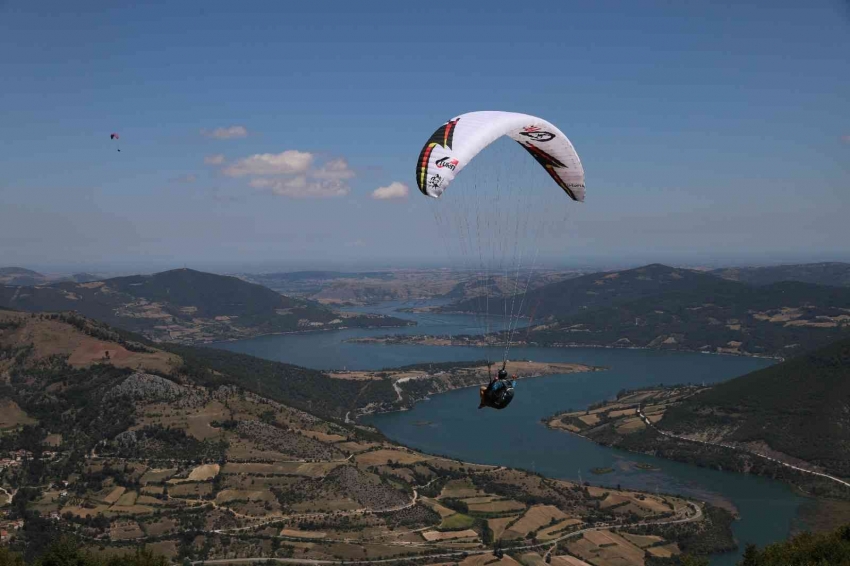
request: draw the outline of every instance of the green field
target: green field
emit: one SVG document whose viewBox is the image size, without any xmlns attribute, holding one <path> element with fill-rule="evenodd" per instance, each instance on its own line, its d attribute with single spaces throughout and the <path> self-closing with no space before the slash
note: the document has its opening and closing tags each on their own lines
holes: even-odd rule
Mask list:
<svg viewBox="0 0 850 566">
<path fill-rule="evenodd" d="M 443 520 L 438 529 L 442 531 L 461 530 L 470 528 L 474 523 L 474 519 L 467 515 L 461 513 L 457 513 L 443 519 Z"/>
</svg>

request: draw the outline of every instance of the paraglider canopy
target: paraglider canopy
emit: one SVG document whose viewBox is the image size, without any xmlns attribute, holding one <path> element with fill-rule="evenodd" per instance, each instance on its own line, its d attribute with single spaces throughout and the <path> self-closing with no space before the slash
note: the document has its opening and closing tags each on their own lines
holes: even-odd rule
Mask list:
<svg viewBox="0 0 850 566">
<path fill-rule="evenodd" d="M 421 149 L 416 164 L 416 184 L 432 209 L 437 230 L 434 238 L 427 239 L 428 245 L 440 238 L 459 281 L 456 288 L 461 298 L 452 308 L 475 315 L 475 323 L 484 343 L 502 349 L 500 356 L 505 362 L 520 326 L 532 326 L 537 306 L 526 302 L 527 291 L 545 283 L 545 278 L 532 285 L 539 258 L 561 262 L 569 239 L 562 237 L 569 223 L 571 201 L 585 201 L 585 173 L 577 152 L 565 134 L 550 121 L 528 114 L 498 111 L 478 111 L 458 115 L 437 128 Z M 486 406 L 506 406 L 513 395 L 513 388 L 507 386 L 497 402 L 486 402 Z M 501 370 L 496 384 L 502 389 L 508 377 Z"/>
<path fill-rule="evenodd" d="M 556 126 L 541 118 L 525 114 L 499 111 L 480 111 L 463 114 L 449 121 L 437 129 L 422 149 L 416 167 L 417 184 L 422 193 L 433 198 L 439 198 L 454 178 L 479 152 L 501 137 L 508 136 L 521 145 L 538 162 L 561 189 L 574 200 L 583 201 L 585 196 L 584 171 L 578 156 L 570 141 Z"/>
<path fill-rule="evenodd" d="M 110 139 L 119 139 L 119 135 L 117 133 L 113 133 L 110 135 Z"/>
</svg>

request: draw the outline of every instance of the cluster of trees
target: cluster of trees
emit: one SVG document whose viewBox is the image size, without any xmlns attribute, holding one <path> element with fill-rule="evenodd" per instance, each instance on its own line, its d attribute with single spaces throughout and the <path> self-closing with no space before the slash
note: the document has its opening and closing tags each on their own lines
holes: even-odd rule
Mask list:
<svg viewBox="0 0 850 566">
<path fill-rule="evenodd" d="M 224 458 L 228 445 L 226 441 L 209 439 L 201 441 L 189 435 L 182 429 L 166 427 L 159 425 L 147 425 L 137 430 L 117 436 L 114 442 L 109 445 L 119 457 L 138 459 L 179 460 L 218 461 Z"/>
<path fill-rule="evenodd" d="M 734 519 L 730 513 L 722 508 L 706 505 L 704 511 L 706 520 L 698 523 L 685 523 L 658 525 L 649 524 L 638 527 L 630 527 L 627 532 L 643 535 L 654 535 L 663 537 L 667 541 L 676 542 L 683 553 L 682 557 L 658 558 L 647 553 L 646 566 L 708 566 L 709 562 L 704 556 L 717 553 L 730 552 L 738 548 L 731 531 L 731 524 Z"/>
<path fill-rule="evenodd" d="M 769 545 L 760 550 L 752 544 L 746 548 L 743 559 L 738 565 L 743 566 L 850 566 L 850 524 L 831 532 L 815 534 L 809 533 L 803 533 L 793 537 L 786 541 Z"/>
</svg>

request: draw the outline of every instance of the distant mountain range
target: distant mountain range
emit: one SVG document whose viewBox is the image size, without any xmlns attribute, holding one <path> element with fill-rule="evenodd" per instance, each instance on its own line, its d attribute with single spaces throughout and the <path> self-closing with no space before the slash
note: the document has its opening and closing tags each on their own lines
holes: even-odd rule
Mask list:
<svg viewBox="0 0 850 566">
<path fill-rule="evenodd" d="M 850 263 L 830 262 L 820 263 L 758 267 L 724 268 L 710 272 L 726 279 L 744 282 L 756 285 L 765 285 L 782 281 L 795 281 L 822 285 L 841 286 L 850 286 Z"/>
<path fill-rule="evenodd" d="M 660 348 L 765 355 L 786 357 L 850 335 L 850 288 L 787 281 L 758 286 L 721 278 L 708 273 L 653 264 L 644 267 L 616 272 L 591 274 L 541 287 L 523 297 L 490 300 L 489 313 L 510 312 L 512 305 L 530 319 L 530 330 L 519 332 L 518 339 L 539 345 L 582 345 Z M 481 311 L 482 301 L 468 300 L 446 306 L 445 311 Z"/>
<path fill-rule="evenodd" d="M 85 282 L 96 281 L 103 278 L 93 274 L 82 272 L 66 277 L 56 278 L 52 278 L 35 271 L 18 267 L 5 267 L 0 269 L 0 285 L 25 286 L 31 286 L 48 284 L 52 282 L 65 281 L 72 281 L 80 283 Z"/>
<path fill-rule="evenodd" d="M 306 271 L 259 274 L 239 274 L 244 280 L 260 284 L 287 295 L 311 299 L 327 304 L 369 305 L 387 301 L 420 301 L 438 298 L 460 300 L 473 296 L 486 295 L 488 291 L 483 280 L 478 280 L 472 272 L 441 269 L 402 269 L 391 271 L 358 272 Z M 542 270 L 537 270 L 531 289 L 578 275 L 573 271 Z M 489 296 L 502 296 L 515 291 L 514 279 L 509 280 L 503 277 L 491 277 L 489 282 Z"/>
<path fill-rule="evenodd" d="M 42 284 L 48 281 L 48 278 L 42 274 L 32 270 L 18 267 L 4 267 L 0 269 L 0 285 L 35 285 Z"/>
<path fill-rule="evenodd" d="M 184 269 L 179 269 L 155 274 L 120 277 L 85 283 L 66 281 L 36 286 L 7 285 L 0 288 L 0 307 L 37 312 L 75 311 L 118 327 L 139 332 L 152 339 L 191 343 L 247 337 L 265 333 L 287 332 L 347 327 L 407 325 L 407 321 L 386 316 L 352 314 L 336 312 L 313 301 L 290 298 L 257 284 L 249 283 L 237 278 Z"/>
<path fill-rule="evenodd" d="M 632 300 L 660 295 L 666 292 L 701 291 L 707 293 L 732 287 L 736 285 L 704 272 L 673 268 L 659 264 L 652 264 L 643 267 L 621 271 L 593 273 L 546 285 L 526 293 L 524 299 L 520 296 L 501 299 L 490 298 L 489 309 L 491 313 L 510 312 L 512 305 L 515 312 L 519 310 L 521 302 L 523 314 L 539 319 L 551 316 L 562 318 L 589 310 L 608 307 Z M 483 300 L 477 298 L 450 304 L 443 310 L 471 312 L 481 311 L 484 307 Z"/>
</svg>

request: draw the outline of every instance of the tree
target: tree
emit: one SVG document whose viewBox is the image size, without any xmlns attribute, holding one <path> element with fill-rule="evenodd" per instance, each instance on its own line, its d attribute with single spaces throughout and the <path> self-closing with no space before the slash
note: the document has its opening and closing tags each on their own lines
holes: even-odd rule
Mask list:
<svg viewBox="0 0 850 566">
<path fill-rule="evenodd" d="M 759 566 L 760 562 L 758 556 L 758 550 L 754 544 L 751 543 L 746 546 L 741 564 L 741 566 Z"/>
<path fill-rule="evenodd" d="M 0 547 L 0 566 L 24 566 L 24 562 L 23 558 L 20 554 L 10 551 L 8 547 Z"/>
</svg>

